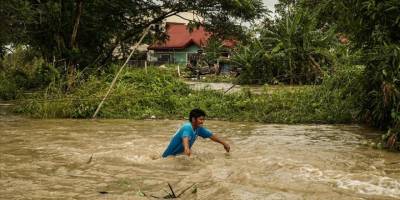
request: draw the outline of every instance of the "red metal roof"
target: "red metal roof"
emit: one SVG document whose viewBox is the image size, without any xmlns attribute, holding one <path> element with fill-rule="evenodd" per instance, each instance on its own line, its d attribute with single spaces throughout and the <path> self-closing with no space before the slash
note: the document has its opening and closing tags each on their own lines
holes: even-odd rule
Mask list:
<svg viewBox="0 0 400 200">
<path fill-rule="evenodd" d="M 193 29 L 191 33 L 188 28 L 186 24 L 180 23 L 167 23 L 166 28 L 168 39 L 164 42 L 158 42 L 149 46 L 148 49 L 155 50 L 178 49 L 183 49 L 187 47 L 192 44 L 194 44 L 200 47 L 204 47 L 206 45 L 207 41 L 212 34 L 208 32 L 201 26 L 197 29 L 198 28 Z M 223 42 L 224 46 L 233 47 L 237 42 L 233 40 L 225 40 Z"/>
</svg>

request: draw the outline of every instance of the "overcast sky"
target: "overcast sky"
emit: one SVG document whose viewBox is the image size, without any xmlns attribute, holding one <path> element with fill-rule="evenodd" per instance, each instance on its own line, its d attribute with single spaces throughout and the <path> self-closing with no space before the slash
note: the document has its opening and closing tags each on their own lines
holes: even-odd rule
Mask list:
<svg viewBox="0 0 400 200">
<path fill-rule="evenodd" d="M 278 2 L 278 0 L 263 0 L 264 3 L 269 10 L 274 11 L 274 4 Z"/>
</svg>

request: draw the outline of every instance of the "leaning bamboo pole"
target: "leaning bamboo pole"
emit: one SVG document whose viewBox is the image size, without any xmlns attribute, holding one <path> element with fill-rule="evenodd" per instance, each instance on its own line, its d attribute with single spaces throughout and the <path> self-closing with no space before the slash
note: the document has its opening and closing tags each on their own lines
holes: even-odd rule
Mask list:
<svg viewBox="0 0 400 200">
<path fill-rule="evenodd" d="M 129 61 L 135 51 L 139 46 L 144 38 L 148 33 L 150 29 L 151 25 L 144 30 L 144 31 L 141 37 L 137 43 L 136 43 L 127 59 L 126 60 L 124 64 L 123 64 L 114 78 L 106 94 L 101 101 L 92 117 L 92 118 L 96 118 L 97 115 L 105 101 L 110 93 L 118 78 L 120 74 L 123 70 L 126 65 Z"/>
</svg>

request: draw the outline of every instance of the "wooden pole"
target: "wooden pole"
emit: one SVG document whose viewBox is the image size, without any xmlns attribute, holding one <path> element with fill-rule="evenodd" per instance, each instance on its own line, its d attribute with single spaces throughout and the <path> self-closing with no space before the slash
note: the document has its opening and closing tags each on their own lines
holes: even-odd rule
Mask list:
<svg viewBox="0 0 400 200">
<path fill-rule="evenodd" d="M 180 65 L 178 63 L 177 67 L 178 77 L 180 77 L 181 76 L 180 71 Z"/>
<path fill-rule="evenodd" d="M 146 59 L 144 65 L 145 63 L 145 72 L 147 75 L 147 61 Z"/>
<path fill-rule="evenodd" d="M 106 94 L 98 106 L 95 112 L 92 117 L 92 118 L 96 118 L 96 117 L 102 106 L 104 102 L 110 93 L 118 78 L 120 74 L 123 70 L 126 65 L 132 56 L 134 52 L 138 47 L 141 43 L 144 38 L 148 33 L 151 26 L 150 24 L 144 31 L 141 37 L 137 43 L 135 45 L 130 54 L 123 65 L 122 65 L 120 69 L 114 78 Z"/>
</svg>

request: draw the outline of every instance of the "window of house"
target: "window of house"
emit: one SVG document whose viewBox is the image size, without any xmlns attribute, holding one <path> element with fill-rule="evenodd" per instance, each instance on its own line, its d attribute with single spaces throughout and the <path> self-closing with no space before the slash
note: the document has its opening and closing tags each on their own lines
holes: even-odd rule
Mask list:
<svg viewBox="0 0 400 200">
<path fill-rule="evenodd" d="M 163 61 L 167 62 L 171 60 L 171 55 L 169 54 L 160 54 L 158 57 L 158 61 Z"/>
<path fill-rule="evenodd" d="M 187 63 L 192 64 L 190 65 L 195 66 L 197 62 L 197 53 L 187 53 Z"/>
</svg>

